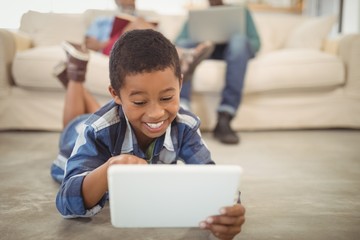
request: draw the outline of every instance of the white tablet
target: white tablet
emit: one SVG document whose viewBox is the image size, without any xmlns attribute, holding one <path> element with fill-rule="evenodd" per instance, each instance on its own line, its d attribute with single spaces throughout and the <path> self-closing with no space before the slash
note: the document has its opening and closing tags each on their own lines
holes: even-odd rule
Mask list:
<svg viewBox="0 0 360 240">
<path fill-rule="evenodd" d="M 221 207 L 233 205 L 238 192 L 242 170 L 240 166 L 234 165 L 111 165 L 108 171 L 108 176 L 109 198 L 111 221 L 114 227 L 131 228 L 164 227 L 198 227 L 200 222 L 213 215 L 218 215 Z"/>
</svg>

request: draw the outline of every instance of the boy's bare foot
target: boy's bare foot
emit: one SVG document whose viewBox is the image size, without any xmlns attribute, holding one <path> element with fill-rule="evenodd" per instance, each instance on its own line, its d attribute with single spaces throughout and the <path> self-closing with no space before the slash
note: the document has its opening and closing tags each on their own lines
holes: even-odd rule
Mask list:
<svg viewBox="0 0 360 240">
<path fill-rule="evenodd" d="M 186 81 L 190 79 L 195 70 L 195 69 L 199 63 L 210 56 L 214 49 L 214 45 L 211 41 L 206 41 L 199 44 L 194 48 L 190 48 L 188 49 L 184 48 L 180 48 L 179 51 L 180 61 L 181 65 L 181 69 L 183 76 L 184 81 Z"/>
<path fill-rule="evenodd" d="M 85 80 L 86 70 L 88 61 L 90 57 L 89 52 L 89 50 L 83 45 L 73 43 L 66 41 L 62 42 L 62 46 L 65 51 L 67 56 L 66 69 L 68 79 L 71 80 L 79 82 L 84 82 Z"/>
</svg>

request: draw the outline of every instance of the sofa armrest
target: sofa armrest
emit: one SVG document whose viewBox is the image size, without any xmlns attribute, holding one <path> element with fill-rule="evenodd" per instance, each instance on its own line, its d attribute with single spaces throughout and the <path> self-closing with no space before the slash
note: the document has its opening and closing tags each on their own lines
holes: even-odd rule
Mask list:
<svg viewBox="0 0 360 240">
<path fill-rule="evenodd" d="M 345 65 L 346 77 L 346 83 L 345 87 L 346 93 L 358 98 L 360 97 L 360 67 L 359 69 L 360 63 L 360 34 L 349 34 L 344 36 L 339 40 L 338 55 L 343 61 Z"/>
<path fill-rule="evenodd" d="M 329 38 L 324 41 L 323 46 L 323 51 L 330 54 L 337 55 L 338 55 L 339 42 L 341 41 L 341 38 L 339 37 L 335 38 Z"/>
<path fill-rule="evenodd" d="M 18 32 L 13 32 L 6 29 L 0 29 L 0 97 L 6 96 L 10 89 L 10 88 L 14 83 L 11 76 L 11 66 L 15 55 L 17 51 L 22 51 L 27 49 L 32 46 L 32 42 L 31 38 L 24 33 Z"/>
<path fill-rule="evenodd" d="M 28 34 L 21 32 L 10 32 L 13 34 L 15 41 L 16 47 L 16 51 L 23 51 L 33 47 L 33 42 L 32 38 Z"/>
<path fill-rule="evenodd" d="M 13 33 L 5 29 L 0 29 L 0 97 L 5 96 L 6 96 L 13 82 L 11 78 L 11 64 L 14 58 L 16 51 L 16 42 Z"/>
</svg>

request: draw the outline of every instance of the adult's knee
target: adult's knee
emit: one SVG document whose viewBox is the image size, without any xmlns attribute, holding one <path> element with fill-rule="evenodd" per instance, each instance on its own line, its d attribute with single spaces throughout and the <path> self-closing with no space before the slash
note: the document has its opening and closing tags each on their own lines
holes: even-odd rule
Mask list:
<svg viewBox="0 0 360 240">
<path fill-rule="evenodd" d="M 228 43 L 228 50 L 233 54 L 237 54 L 235 53 L 242 54 L 248 51 L 250 46 L 248 37 L 246 35 L 242 34 L 238 33 L 240 34 L 233 34 Z"/>
<path fill-rule="evenodd" d="M 246 56 L 251 56 L 251 49 L 250 45 L 249 40 L 244 34 L 234 34 L 230 39 L 229 41 L 226 55 L 227 55 L 229 59 L 235 59 L 242 58 Z"/>
</svg>

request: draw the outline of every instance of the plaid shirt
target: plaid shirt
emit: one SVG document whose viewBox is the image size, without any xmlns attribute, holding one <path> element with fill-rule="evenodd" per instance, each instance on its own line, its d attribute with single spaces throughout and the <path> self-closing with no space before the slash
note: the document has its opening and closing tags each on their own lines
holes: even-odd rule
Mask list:
<svg viewBox="0 0 360 240">
<path fill-rule="evenodd" d="M 105 194 L 96 206 L 91 209 L 85 209 L 81 192 L 82 184 L 84 177 L 93 170 L 103 164 L 111 157 L 121 154 L 132 154 L 144 159 L 146 158 L 145 153 L 140 149 L 133 131 L 121 107 L 112 101 L 91 116 L 82 116 L 67 126 L 60 139 L 60 152 L 58 158 L 54 161 L 51 172 L 55 180 L 62 182 L 61 186 L 56 199 L 56 205 L 60 213 L 66 218 L 77 217 L 89 217 L 94 215 L 100 211 L 106 202 L 107 194 Z M 187 164 L 213 164 L 210 153 L 201 137 L 199 129 L 200 122 L 198 118 L 189 112 L 182 109 L 181 108 L 176 118 L 168 128 L 165 134 L 156 139 L 152 157 L 149 161 L 153 164 L 176 164 L 179 159 Z"/>
</svg>

